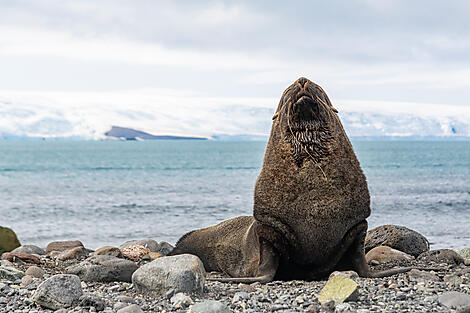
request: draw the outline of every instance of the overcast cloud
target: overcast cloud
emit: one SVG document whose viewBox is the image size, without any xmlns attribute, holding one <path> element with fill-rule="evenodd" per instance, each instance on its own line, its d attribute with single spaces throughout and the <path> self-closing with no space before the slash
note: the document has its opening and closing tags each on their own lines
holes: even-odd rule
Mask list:
<svg viewBox="0 0 470 313">
<path fill-rule="evenodd" d="M 69 105 L 62 93 L 69 92 L 71 97 L 81 93 L 101 93 L 108 96 L 114 92 L 162 89 L 172 90 L 174 95 L 189 93 L 200 97 L 232 99 L 240 98 L 251 99 L 253 105 L 275 108 L 277 99 L 285 88 L 299 76 L 305 76 L 323 86 L 334 103 L 347 103 L 346 110 L 354 110 L 354 102 L 359 110 L 384 111 L 379 103 L 414 103 L 413 111 L 428 110 L 430 104 L 444 112 L 462 106 L 469 107 L 470 83 L 470 1 L 376 1 L 372 0 L 338 1 L 176 1 L 68 1 L 53 0 L 33 1 L 4 1 L 0 1 L 0 90 L 3 95 L 46 91 L 50 97 L 60 93 L 60 106 Z M 395 113 L 400 113 L 404 106 L 396 105 Z M 359 105 L 361 101 L 375 105 Z M 109 97 L 110 106 L 114 97 Z M 128 106 L 139 106 L 130 102 Z"/>
</svg>

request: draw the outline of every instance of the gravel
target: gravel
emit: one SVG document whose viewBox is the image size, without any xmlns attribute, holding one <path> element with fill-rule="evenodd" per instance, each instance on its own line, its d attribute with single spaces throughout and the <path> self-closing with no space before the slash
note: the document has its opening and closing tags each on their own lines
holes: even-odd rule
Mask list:
<svg viewBox="0 0 470 313">
<path fill-rule="evenodd" d="M 432 279 L 427 280 L 425 274 L 418 279 L 405 273 L 385 278 L 353 278 L 359 286 L 357 300 L 335 305 L 324 303 L 322 307 L 317 300 L 321 290 L 324 286 L 327 280 L 310 282 L 300 281 L 276 281 L 265 284 L 232 284 L 213 281 L 205 281 L 203 293 L 182 293 L 178 298 L 185 299 L 185 303 L 176 304 L 174 297 L 180 291 L 170 290 L 160 296 L 149 296 L 139 293 L 130 282 L 81 282 L 84 296 L 75 304 L 65 311 L 77 313 L 88 312 L 103 312 L 107 313 L 118 312 L 186 312 L 194 305 L 212 300 L 220 303 L 222 308 L 226 306 L 232 312 L 335 312 L 416 312 L 458 312 L 461 308 L 449 308 L 443 304 L 442 295 L 451 292 L 470 295 L 470 267 L 460 264 L 421 263 L 414 261 L 403 265 L 433 268 L 436 270 L 426 272 L 432 274 Z M 23 287 L 20 280 L 0 282 L 0 312 L 54 312 L 39 306 L 32 300 L 32 296 L 40 283 L 56 274 L 65 273 L 65 268 L 78 262 L 71 260 L 64 262 L 55 260 L 48 256 L 41 256 L 41 264 L 35 265 L 44 270 L 44 278 L 35 278 L 34 283 Z M 25 272 L 30 265 L 22 263 L 13 263 L 14 267 Z M 390 268 L 396 264 L 378 264 L 375 269 Z M 217 277 L 216 273 L 208 273 L 212 277 Z"/>
</svg>

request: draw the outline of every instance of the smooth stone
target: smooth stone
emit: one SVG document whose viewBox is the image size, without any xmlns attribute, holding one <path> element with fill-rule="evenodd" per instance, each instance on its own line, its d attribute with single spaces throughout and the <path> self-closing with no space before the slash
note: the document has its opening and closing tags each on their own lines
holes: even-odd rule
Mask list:
<svg viewBox="0 0 470 313">
<path fill-rule="evenodd" d="M 129 305 L 130 304 L 126 303 L 118 301 L 118 302 L 115 303 L 113 307 L 115 311 L 118 311 L 123 308 Z"/>
<path fill-rule="evenodd" d="M 82 307 L 93 307 L 98 311 L 102 311 L 105 309 L 106 305 L 104 300 L 93 294 L 87 293 L 82 295 L 79 299 L 79 305 Z"/>
<path fill-rule="evenodd" d="M 167 255 L 175 248 L 172 245 L 167 242 L 161 241 L 163 242 L 160 242 L 158 251 L 155 251 L 160 253 L 165 256 Z"/>
<path fill-rule="evenodd" d="M 188 296 L 183 293 L 178 293 L 171 297 L 170 301 L 175 308 L 183 308 L 187 307 L 192 304 L 193 304 L 192 298 Z"/>
<path fill-rule="evenodd" d="M 365 251 L 368 252 L 372 249 L 379 246 L 388 246 L 392 248 L 406 253 L 415 257 L 429 250 L 429 242 L 424 236 L 415 231 L 402 226 L 392 225 L 384 225 L 375 228 L 367 232 L 365 243 Z"/>
<path fill-rule="evenodd" d="M 45 250 L 37 246 L 33 245 L 23 245 L 11 251 L 11 252 L 18 253 L 34 254 L 39 255 L 44 255 L 46 254 Z"/>
<path fill-rule="evenodd" d="M 126 241 L 125 243 L 121 244 L 119 248 L 122 250 L 123 249 L 134 246 L 140 245 L 146 248 L 152 252 L 159 252 L 159 250 L 160 246 L 158 242 L 152 239 L 148 238 L 147 239 Z"/>
<path fill-rule="evenodd" d="M 470 259 L 470 248 L 463 248 L 459 249 L 454 249 L 454 251 L 456 251 L 462 258 L 466 259 Z"/>
<path fill-rule="evenodd" d="M 13 230 L 9 228 L 0 226 L 0 254 L 1 256 L 4 252 L 8 252 L 13 250 L 21 245 L 17 237 L 17 236 Z"/>
<path fill-rule="evenodd" d="M 105 255 L 100 255 L 96 256 L 93 256 L 85 260 L 80 263 L 67 268 L 67 273 L 78 275 L 83 280 L 89 282 L 107 282 L 116 281 L 131 282 L 132 274 L 137 270 L 138 266 L 132 261 L 111 256 Z"/>
<path fill-rule="evenodd" d="M 73 241 L 57 241 L 49 243 L 46 248 L 46 253 L 48 254 L 53 251 L 57 251 L 62 252 L 77 247 L 84 247 L 81 241 L 75 240 Z"/>
<path fill-rule="evenodd" d="M 37 289 L 32 296 L 32 300 L 43 307 L 55 310 L 69 307 L 77 303 L 82 294 L 82 288 L 79 277 L 75 275 L 63 274 L 59 274 L 51 277 L 39 285 Z"/>
<path fill-rule="evenodd" d="M 454 308 L 470 306 L 470 295 L 463 293 L 455 291 L 450 291 L 442 294 L 438 297 L 438 301 L 443 305 L 449 308 Z"/>
<path fill-rule="evenodd" d="M 133 245 L 135 246 L 131 246 L 124 248 L 121 249 L 121 252 L 124 258 L 134 261 L 138 261 L 141 260 L 150 253 L 150 250 L 142 245 Z"/>
<path fill-rule="evenodd" d="M 219 301 L 213 300 L 208 300 L 201 302 L 191 306 L 188 312 L 193 313 L 230 313 L 230 309 L 223 303 Z"/>
<path fill-rule="evenodd" d="M 335 271 L 330 274 L 329 279 L 333 277 L 339 276 L 349 278 L 353 280 L 359 278 L 359 276 L 356 272 L 351 270 L 352 271 Z"/>
<path fill-rule="evenodd" d="M 414 257 L 403 252 L 392 248 L 387 246 L 379 246 L 370 250 L 366 255 L 366 260 L 368 264 L 373 260 L 377 261 L 380 264 L 396 261 L 410 261 L 414 259 Z"/>
<path fill-rule="evenodd" d="M 4 280 L 7 281 L 14 282 L 14 281 L 22 279 L 25 275 L 23 272 L 13 267 L 7 266 L 1 266 L 0 269 L 0 281 Z"/>
<path fill-rule="evenodd" d="M 120 258 L 124 257 L 123 256 L 121 250 L 117 247 L 111 246 L 104 246 L 94 251 L 94 255 L 108 255 Z"/>
<path fill-rule="evenodd" d="M 33 276 L 31 277 L 41 278 L 44 276 L 45 272 L 42 268 L 35 266 L 31 266 L 26 270 L 25 274 L 28 275 Z"/>
<path fill-rule="evenodd" d="M 24 262 L 29 263 L 39 264 L 40 262 L 40 258 L 34 255 L 30 254 L 22 253 L 6 252 L 4 253 L 3 253 L 1 257 L 3 260 L 7 260 L 11 262 L 16 262 L 14 261 L 18 259 Z"/>
<path fill-rule="evenodd" d="M 82 246 L 79 246 L 74 248 L 63 251 L 58 255 L 55 258 L 61 261 L 73 260 L 77 260 L 82 258 L 88 255 L 88 253 L 86 249 Z"/>
<path fill-rule="evenodd" d="M 144 311 L 136 304 L 132 304 L 118 310 L 117 313 L 143 313 Z"/>
<path fill-rule="evenodd" d="M 126 295 L 121 295 L 116 298 L 117 301 L 131 304 L 136 304 L 136 303 L 133 297 L 125 296 Z"/>
<path fill-rule="evenodd" d="M 454 264 L 462 264 L 464 263 L 464 259 L 456 252 L 452 250 L 448 249 L 439 249 L 437 250 L 433 250 L 425 252 L 419 255 L 418 260 L 426 261 L 430 261 L 440 263 L 445 263 L 453 265 Z"/>
<path fill-rule="evenodd" d="M 24 287 L 25 287 L 31 284 L 34 280 L 33 276 L 27 275 L 25 276 L 21 279 L 21 286 Z"/>
<path fill-rule="evenodd" d="M 156 296 L 163 295 L 171 289 L 175 289 L 175 292 L 202 292 L 205 281 L 205 272 L 204 267 L 200 259 L 196 256 L 187 254 L 172 256 L 160 258 L 142 266 L 132 275 L 132 281 L 135 289 L 144 294 Z"/>
<path fill-rule="evenodd" d="M 358 284 L 353 280 L 349 278 L 340 276 L 335 276 L 330 278 L 320 292 L 318 299 L 319 303 L 323 305 L 323 304 L 333 300 L 336 306 L 337 305 L 346 301 L 355 301 L 358 297 Z"/>
<path fill-rule="evenodd" d="M 408 277 L 409 275 L 410 279 L 418 281 L 424 281 L 424 282 L 428 281 L 432 281 L 436 282 L 440 281 L 440 277 L 435 274 L 425 271 L 418 270 L 416 269 L 412 269 L 412 270 L 408 272 Z"/>
</svg>

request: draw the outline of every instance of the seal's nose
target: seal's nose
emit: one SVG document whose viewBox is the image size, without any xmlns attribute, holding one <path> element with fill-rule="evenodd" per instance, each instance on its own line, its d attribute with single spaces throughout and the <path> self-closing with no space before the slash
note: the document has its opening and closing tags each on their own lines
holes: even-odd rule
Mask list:
<svg viewBox="0 0 470 313">
<path fill-rule="evenodd" d="M 304 88 L 304 86 L 308 81 L 308 79 L 303 77 L 300 77 L 297 81 L 297 83 L 302 87 L 300 88 Z"/>
</svg>

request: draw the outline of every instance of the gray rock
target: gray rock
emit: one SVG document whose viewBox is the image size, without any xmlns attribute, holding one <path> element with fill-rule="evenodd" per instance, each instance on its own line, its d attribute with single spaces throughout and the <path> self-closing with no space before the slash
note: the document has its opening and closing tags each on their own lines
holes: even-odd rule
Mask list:
<svg viewBox="0 0 470 313">
<path fill-rule="evenodd" d="M 462 264 L 464 263 L 464 259 L 456 252 L 452 250 L 448 249 L 440 249 L 436 250 L 433 250 L 425 252 L 419 255 L 418 260 L 429 261 L 440 263 L 445 263 L 453 265 L 454 264 Z"/>
<path fill-rule="evenodd" d="M 118 310 L 117 313 L 141 313 L 145 312 L 136 304 L 133 304 L 131 305 L 130 305 Z"/>
<path fill-rule="evenodd" d="M 166 256 L 167 255 L 175 248 L 170 244 L 166 242 L 162 241 L 163 242 L 160 242 L 158 251 L 157 252 L 161 253 L 161 254 Z"/>
<path fill-rule="evenodd" d="M 122 302 L 119 301 L 115 303 L 114 306 L 113 305 L 115 311 L 118 311 L 123 308 L 128 306 L 130 304 Z"/>
<path fill-rule="evenodd" d="M 78 275 L 83 280 L 89 282 L 107 282 L 116 281 L 131 282 L 132 273 L 138 269 L 137 264 L 131 261 L 107 255 L 100 255 L 96 256 L 93 256 L 80 263 L 67 268 L 67 273 Z"/>
<path fill-rule="evenodd" d="M 13 282 L 20 279 L 26 275 L 21 271 L 16 269 L 16 268 L 8 266 L 0 266 L 0 281 L 4 280 L 5 281 L 9 281 Z"/>
<path fill-rule="evenodd" d="M 76 247 L 83 247 L 83 243 L 77 240 L 76 240 L 74 241 L 57 241 L 49 243 L 46 248 L 46 253 L 48 253 L 48 254 L 53 251 L 57 251 L 61 252 L 72 249 Z"/>
<path fill-rule="evenodd" d="M 27 275 L 25 276 L 21 279 L 21 286 L 24 287 L 25 287 L 31 284 L 34 280 L 33 276 Z"/>
<path fill-rule="evenodd" d="M 78 246 L 61 252 L 55 257 L 57 260 L 64 261 L 77 259 L 82 259 L 88 255 L 88 251 L 83 247 L 82 246 Z"/>
<path fill-rule="evenodd" d="M 408 272 L 408 277 L 409 275 L 410 279 L 418 281 L 425 281 L 423 282 L 432 281 L 436 282 L 440 281 L 440 277 L 435 274 L 428 272 L 415 269 L 412 269 L 412 270 Z"/>
<path fill-rule="evenodd" d="M 99 297 L 93 294 L 87 293 L 88 294 L 83 294 L 79 299 L 79 305 L 82 307 L 93 307 L 98 311 L 102 311 L 105 309 L 106 305 L 105 301 Z"/>
<path fill-rule="evenodd" d="M 178 293 L 171 297 L 170 301 L 175 308 L 183 308 L 187 307 L 192 304 L 193 304 L 193 302 L 191 298 L 183 293 Z"/>
<path fill-rule="evenodd" d="M 459 249 L 454 249 L 454 251 L 456 251 L 462 258 L 466 259 L 470 259 L 470 248 L 463 248 Z"/>
<path fill-rule="evenodd" d="M 132 276 L 132 281 L 135 288 L 142 293 L 157 296 L 163 295 L 171 289 L 175 289 L 175 292 L 202 292 L 205 281 L 205 272 L 203 264 L 197 256 L 187 254 L 159 258 L 139 268 Z"/>
<path fill-rule="evenodd" d="M 141 240 L 134 240 L 128 241 L 122 244 L 122 245 L 118 248 L 123 249 L 134 246 L 139 245 L 143 246 L 148 249 L 152 252 L 159 252 L 160 244 L 159 246 L 158 242 L 152 239 L 143 239 Z"/>
<path fill-rule="evenodd" d="M 212 300 L 208 300 L 201 302 L 194 305 L 190 308 L 189 312 L 194 313 L 229 313 L 230 311 L 228 307 L 223 303 L 218 301 Z"/>
<path fill-rule="evenodd" d="M 429 250 L 429 242 L 425 237 L 417 232 L 402 226 L 392 225 L 383 225 L 368 231 L 365 242 L 365 251 L 367 252 L 376 247 L 381 246 L 388 246 L 395 249 L 416 257 L 422 253 Z"/>
<path fill-rule="evenodd" d="M 470 306 L 470 295 L 463 293 L 454 291 L 450 291 L 442 294 L 438 297 L 438 301 L 443 305 L 449 308 L 454 308 Z"/>
<path fill-rule="evenodd" d="M 82 288 L 79 277 L 75 275 L 63 274 L 59 274 L 51 277 L 39 285 L 33 295 L 32 300 L 43 307 L 54 310 L 69 307 L 77 303 L 82 294 Z"/>
<path fill-rule="evenodd" d="M 25 274 L 37 278 L 42 278 L 44 275 L 44 270 L 36 266 L 31 266 L 26 270 Z"/>
<path fill-rule="evenodd" d="M 245 299 L 249 299 L 250 298 L 250 294 L 246 292 L 236 292 L 233 297 L 232 302 L 232 303 L 236 303 L 240 301 Z"/>
<path fill-rule="evenodd" d="M 12 252 L 17 253 L 35 254 L 38 255 L 44 255 L 46 254 L 45 250 L 37 246 L 33 245 L 23 245 L 13 250 Z"/>
</svg>

